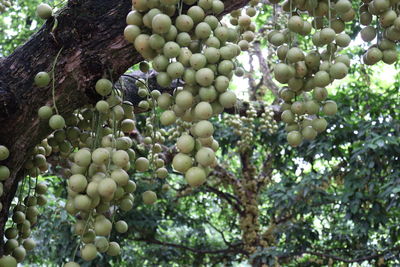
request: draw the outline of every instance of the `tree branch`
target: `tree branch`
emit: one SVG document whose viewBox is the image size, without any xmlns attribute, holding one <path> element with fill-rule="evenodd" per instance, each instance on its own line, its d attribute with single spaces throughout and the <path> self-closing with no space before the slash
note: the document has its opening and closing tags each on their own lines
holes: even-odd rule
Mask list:
<svg viewBox="0 0 400 267">
<path fill-rule="evenodd" d="M 144 242 L 148 243 L 177 248 L 190 251 L 197 254 L 213 254 L 230 253 L 234 253 L 245 254 L 245 252 L 241 249 L 242 243 L 232 244 L 230 248 L 213 250 L 209 249 L 201 250 L 203 249 L 198 249 L 175 243 L 165 242 L 152 238 L 147 239 L 145 238 L 137 238 L 132 240 L 135 241 Z"/>
</svg>

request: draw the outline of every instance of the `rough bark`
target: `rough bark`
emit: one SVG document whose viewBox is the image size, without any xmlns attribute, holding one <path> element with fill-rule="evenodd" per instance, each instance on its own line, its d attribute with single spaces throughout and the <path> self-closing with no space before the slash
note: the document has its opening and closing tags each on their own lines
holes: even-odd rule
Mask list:
<svg viewBox="0 0 400 267">
<path fill-rule="evenodd" d="M 102 0 L 70 0 L 65 8 L 61 10 L 57 16 L 58 23 L 54 30 L 55 19 L 49 19 L 42 28 L 12 54 L 8 57 L 0 60 L 0 121 L 2 126 L 0 130 L 0 143 L 8 147 L 11 153 L 10 159 L 1 163 L 10 167 L 11 177 L 4 184 L 4 193 L 1 199 L 3 207 L 0 213 L 0 236 L 3 236 L 4 225 L 8 217 L 8 211 L 18 185 L 18 180 L 23 177 L 22 167 L 28 150 L 51 132 L 47 126 L 39 121 L 36 114 L 39 107 L 46 104 L 52 104 L 52 97 L 51 87 L 38 88 L 33 85 L 34 76 L 40 71 L 50 71 L 57 53 L 62 49 L 55 68 L 55 92 L 57 106 L 61 114 L 66 114 L 88 103 L 94 102 L 97 98 L 94 92 L 94 85 L 97 79 L 105 77 L 115 81 L 130 67 L 141 60 L 140 55 L 134 51 L 132 45 L 126 42 L 123 37 L 123 30 L 125 26 L 125 17 L 131 9 L 131 1 L 127 0 L 114 1 Z M 249 0 L 225 0 L 225 13 L 244 6 Z M 2 247 L 3 239 L 0 238 L 0 255 L 2 255 Z"/>
</svg>

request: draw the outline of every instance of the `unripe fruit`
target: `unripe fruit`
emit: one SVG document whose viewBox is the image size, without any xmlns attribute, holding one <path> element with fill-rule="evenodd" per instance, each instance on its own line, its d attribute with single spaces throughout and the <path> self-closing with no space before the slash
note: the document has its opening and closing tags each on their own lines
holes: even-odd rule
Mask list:
<svg viewBox="0 0 400 267">
<path fill-rule="evenodd" d="M 9 152 L 8 148 L 2 145 L 0 145 L 0 161 L 4 160 L 8 158 L 10 153 Z"/>
<path fill-rule="evenodd" d="M 135 11 L 130 11 L 127 16 L 126 18 L 126 22 L 129 26 L 130 25 L 142 26 L 143 22 L 142 21 L 142 16 L 139 12 Z"/>
<path fill-rule="evenodd" d="M 39 108 L 38 113 L 39 118 L 43 120 L 47 120 L 53 115 L 53 111 L 51 107 L 47 106 L 43 106 Z"/>
<path fill-rule="evenodd" d="M 151 205 L 155 203 L 157 200 L 157 196 L 155 192 L 149 190 L 142 193 L 142 197 L 143 203 L 147 205 Z"/>
<path fill-rule="evenodd" d="M 207 68 L 202 68 L 196 72 L 196 76 L 195 77 L 198 84 L 205 87 L 209 86 L 213 83 L 214 79 L 214 72 L 211 70 Z"/>
<path fill-rule="evenodd" d="M 42 3 L 38 5 L 36 9 L 36 14 L 42 19 L 47 19 L 51 18 L 53 14 L 53 10 L 52 9 L 48 4 Z"/>
<path fill-rule="evenodd" d="M 65 127 L 65 121 L 63 117 L 57 114 L 51 116 L 49 122 L 49 126 L 54 130 L 61 129 Z"/>
<path fill-rule="evenodd" d="M 45 194 L 47 192 L 47 188 L 46 184 L 42 183 L 38 183 L 35 189 L 35 190 L 37 194 Z"/>
<path fill-rule="evenodd" d="M 198 23 L 195 29 L 195 34 L 197 38 L 202 39 L 206 39 L 210 36 L 211 32 L 212 31 L 210 26 L 206 23 L 204 22 Z"/>
<path fill-rule="evenodd" d="M 135 169 L 140 172 L 144 172 L 148 170 L 149 166 L 149 160 L 147 158 L 143 157 L 140 157 L 136 159 L 135 164 Z"/>
<path fill-rule="evenodd" d="M 176 116 L 174 112 L 170 110 L 169 110 L 162 112 L 160 119 L 161 124 L 165 126 L 172 125 L 176 120 Z"/>
<path fill-rule="evenodd" d="M 32 238 L 27 238 L 29 239 L 25 239 L 23 243 L 24 248 L 29 251 L 30 250 L 34 249 L 36 247 L 36 243 L 35 242 Z"/>
<path fill-rule="evenodd" d="M 198 137 L 203 138 L 205 138 L 211 136 L 214 132 L 214 128 L 210 121 L 202 120 L 195 125 L 195 133 Z"/>
<path fill-rule="evenodd" d="M 207 102 L 203 101 L 199 103 L 198 103 L 195 108 L 194 111 L 196 119 L 205 120 L 209 119 L 213 115 L 213 111 L 212 106 Z"/>
<path fill-rule="evenodd" d="M 180 52 L 180 48 L 178 44 L 174 42 L 170 41 L 164 45 L 163 52 L 164 56 L 166 56 L 168 58 L 174 58 L 178 56 Z"/>
<path fill-rule="evenodd" d="M 115 228 L 118 233 L 126 233 L 128 230 L 128 226 L 126 222 L 122 220 L 121 220 L 117 222 L 116 221 Z"/>
<path fill-rule="evenodd" d="M 129 25 L 125 27 L 124 32 L 124 37 L 128 42 L 133 43 L 135 42 L 136 37 L 140 35 L 141 31 L 139 27 L 135 25 Z M 98 93 L 100 94 L 99 91 Z"/>
<path fill-rule="evenodd" d="M 192 158 L 182 153 L 179 153 L 175 155 L 173 159 L 172 165 L 175 170 L 179 172 L 184 173 L 191 167 L 192 167 L 193 161 L 192 163 Z"/>
<path fill-rule="evenodd" d="M 215 161 L 216 160 L 214 151 L 210 148 L 206 147 L 201 147 L 197 152 L 195 157 L 197 162 L 206 167 L 212 165 Z"/>
<path fill-rule="evenodd" d="M 130 160 L 129 155 L 126 151 L 122 150 L 117 150 L 119 151 L 115 151 L 112 155 L 112 162 L 116 165 L 122 168 L 126 167 Z"/>
<path fill-rule="evenodd" d="M 17 267 L 17 260 L 13 257 L 10 255 L 3 255 L 0 259 L 0 266 L 3 267 Z"/>
<path fill-rule="evenodd" d="M 305 127 L 302 131 L 302 137 L 303 135 L 304 139 L 309 140 L 313 140 L 315 139 L 317 135 L 317 131 L 312 128 L 314 127 L 310 126 Z"/>
<path fill-rule="evenodd" d="M 193 167 L 189 169 L 188 169 L 186 173 L 185 174 L 185 178 L 187 182 L 190 186 L 195 187 L 202 185 L 206 180 L 206 174 L 203 168 L 197 167 Z"/>
<path fill-rule="evenodd" d="M 304 22 L 301 17 L 297 16 L 293 16 L 289 19 L 288 24 L 288 29 L 294 32 L 300 33 L 304 25 Z"/>
<path fill-rule="evenodd" d="M 14 249 L 12 255 L 16 260 L 18 262 L 22 262 L 26 256 L 26 252 L 25 248 L 21 247 L 18 247 Z"/>
<path fill-rule="evenodd" d="M 99 79 L 96 83 L 95 88 L 96 92 L 102 96 L 106 96 L 110 94 L 112 90 L 112 84 L 110 80 L 102 78 L 104 79 Z"/>
<path fill-rule="evenodd" d="M 124 186 L 128 184 L 129 179 L 129 175 L 128 174 L 125 170 L 121 169 L 115 169 L 117 170 L 113 170 L 111 174 L 111 178 L 120 186 Z"/>
<path fill-rule="evenodd" d="M 86 177 L 80 174 L 75 174 L 70 177 L 68 181 L 69 181 L 68 185 L 71 190 L 78 193 L 82 192 L 86 189 L 87 183 Z"/>
<path fill-rule="evenodd" d="M 163 179 L 167 177 L 168 175 L 168 170 L 166 168 L 162 167 L 160 168 L 158 168 L 155 173 L 156 173 L 156 176 L 161 179 Z"/>
<path fill-rule="evenodd" d="M 115 256 L 119 255 L 121 250 L 119 244 L 115 242 L 110 242 L 109 245 L 109 247 L 107 251 L 107 255 L 111 256 Z"/>
<path fill-rule="evenodd" d="M 205 15 L 205 14 L 202 8 L 198 6 L 193 6 L 189 8 L 187 12 L 187 15 L 192 18 L 193 22 L 196 24 L 200 22 L 204 19 Z"/>
<path fill-rule="evenodd" d="M 109 243 L 107 239 L 105 237 L 101 236 L 100 236 L 98 237 L 97 237 L 95 241 L 95 245 L 97 249 L 100 253 L 102 253 L 106 252 L 109 247 Z"/>
<path fill-rule="evenodd" d="M 10 171 L 8 167 L 6 166 L 1 165 L 0 168 L 0 181 L 4 181 L 8 179 L 10 176 Z"/>
<path fill-rule="evenodd" d="M 86 261 L 90 261 L 97 257 L 97 250 L 95 245 L 91 244 L 86 244 L 81 250 L 81 257 Z"/>
<path fill-rule="evenodd" d="M 175 79 L 179 78 L 183 75 L 184 71 L 184 67 L 182 63 L 178 62 L 174 62 L 170 64 L 169 64 L 167 68 L 167 72 L 169 76 L 171 79 Z"/>
<path fill-rule="evenodd" d="M 91 161 L 91 152 L 86 149 L 81 149 L 77 151 L 74 156 L 74 162 L 78 165 L 82 167 L 87 167 L 90 165 Z"/>
<path fill-rule="evenodd" d="M 190 16 L 186 15 L 181 15 L 176 18 L 175 24 L 178 30 L 182 32 L 188 32 L 193 28 L 194 24 L 193 20 Z"/>
<path fill-rule="evenodd" d="M 112 224 L 109 220 L 104 217 L 105 218 L 97 219 L 96 220 L 94 224 L 94 229 L 97 236 L 108 236 L 110 233 L 112 229 Z"/>
<path fill-rule="evenodd" d="M 187 154 L 193 151 L 195 144 L 194 138 L 191 136 L 187 134 L 184 134 L 178 139 L 176 144 L 179 151 L 183 153 L 187 153 Z"/>
<path fill-rule="evenodd" d="M 152 20 L 152 28 L 153 32 L 160 34 L 168 33 L 168 32 L 170 29 L 172 23 L 170 17 L 164 14 L 159 14 L 155 16 L 154 17 Z"/>
<path fill-rule="evenodd" d="M 83 211 L 87 211 L 89 210 L 92 203 L 92 200 L 86 195 L 77 195 L 74 199 L 74 207 L 78 210 Z"/>
<path fill-rule="evenodd" d="M 288 133 L 287 138 L 288 143 L 292 146 L 295 147 L 301 144 L 302 140 L 302 134 L 297 131 L 292 131 Z"/>
<path fill-rule="evenodd" d="M 324 131 L 326 129 L 327 125 L 327 121 L 323 118 L 315 118 L 317 119 L 313 119 L 312 123 L 312 127 L 319 133 Z"/>
<path fill-rule="evenodd" d="M 107 198 L 111 197 L 115 193 L 117 186 L 116 182 L 112 179 L 110 178 L 106 178 L 102 180 L 101 180 L 98 185 L 98 191 L 100 195 Z"/>
<path fill-rule="evenodd" d="M 231 91 L 227 91 L 223 93 L 219 96 L 219 103 L 225 108 L 232 108 L 236 104 L 237 98 L 235 93 Z"/>
<path fill-rule="evenodd" d="M 193 102 L 193 96 L 191 92 L 184 90 L 186 91 L 182 91 L 177 94 L 175 100 L 176 104 L 181 108 L 185 110 L 191 107 Z"/>
<path fill-rule="evenodd" d="M 376 36 L 376 29 L 372 26 L 367 26 L 360 31 L 361 37 L 364 42 L 369 42 L 373 40 Z"/>
<path fill-rule="evenodd" d="M 323 110 L 324 114 L 328 115 L 329 116 L 335 115 L 337 112 L 337 104 L 333 101 L 326 101 L 325 105 L 323 106 Z"/>
</svg>

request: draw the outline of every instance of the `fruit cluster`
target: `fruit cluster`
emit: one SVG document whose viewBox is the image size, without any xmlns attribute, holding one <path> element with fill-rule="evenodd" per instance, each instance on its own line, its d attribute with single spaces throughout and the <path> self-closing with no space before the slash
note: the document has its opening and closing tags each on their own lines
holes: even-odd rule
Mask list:
<svg viewBox="0 0 400 267">
<path fill-rule="evenodd" d="M 235 58 L 243 50 L 247 50 L 250 42 L 254 37 L 253 31 L 255 27 L 250 18 L 256 13 L 253 7 L 248 8 L 246 15 L 237 10 L 232 13 L 234 28 L 221 23 L 218 17 L 224 10 L 224 3 L 218 0 L 186 0 L 182 1 L 174 0 L 153 1 L 135 0 L 133 4 L 133 9 L 127 16 L 126 21 L 128 25 L 125 29 L 124 34 L 127 41 L 131 42 L 142 57 L 150 62 L 153 69 L 158 72 L 157 77 L 158 84 L 163 87 L 169 87 L 174 79 L 181 79 L 184 84 L 183 88 L 177 88 L 172 94 L 165 92 L 160 95 L 156 101 L 157 106 L 163 111 L 160 117 L 161 124 L 167 127 L 177 123 L 181 126 L 174 129 L 171 136 L 178 137 L 176 144 L 179 153 L 174 156 L 172 164 L 175 170 L 184 174 L 187 182 L 194 187 L 199 186 L 205 182 L 211 166 L 215 164 L 215 153 L 218 148 L 218 144 L 213 138 L 214 127 L 209 120 L 214 116 L 220 114 L 224 109 L 233 107 L 237 101 L 234 93 L 227 90 L 236 68 Z M 254 6 L 259 2 L 253 1 Z M 141 106 L 148 106 L 144 102 Z"/>
<path fill-rule="evenodd" d="M 348 47 L 351 41 L 349 34 L 345 33 L 345 23 L 353 20 L 356 15 L 351 2 L 347 0 L 330 1 L 304 1 L 288 0 L 281 5 L 282 9 L 288 13 L 287 23 L 283 30 L 275 29 L 269 32 L 267 36 L 269 43 L 276 47 L 276 53 L 280 62 L 274 66 L 274 75 L 276 80 L 283 84 L 288 84 L 279 91 L 279 95 L 282 100 L 282 120 L 287 124 L 286 129 L 288 133 L 287 139 L 290 145 L 297 146 L 301 144 L 303 140 L 312 140 L 327 128 L 327 122 L 321 115 L 334 115 L 337 111 L 336 103 L 327 99 L 328 94 L 326 88 L 335 80 L 343 79 L 347 75 L 350 65 L 350 59 L 347 55 L 338 53 L 344 48 Z M 383 35 L 378 35 L 377 44 L 370 47 L 363 57 L 365 64 L 374 64 L 381 60 L 390 65 L 397 60 L 397 54 L 394 43 L 400 39 L 398 10 L 397 5 L 399 1 L 382 0 L 364 1 L 360 9 L 361 13 L 360 20 L 362 25 L 369 25 L 361 30 L 361 38 L 368 43 L 377 37 L 377 31 L 372 25 L 372 14 L 377 15 L 379 20 L 378 27 L 383 29 Z M 306 51 L 302 48 L 300 39 L 310 37 L 315 48 Z M 278 4 L 279 0 L 273 0 L 272 3 Z"/>
</svg>

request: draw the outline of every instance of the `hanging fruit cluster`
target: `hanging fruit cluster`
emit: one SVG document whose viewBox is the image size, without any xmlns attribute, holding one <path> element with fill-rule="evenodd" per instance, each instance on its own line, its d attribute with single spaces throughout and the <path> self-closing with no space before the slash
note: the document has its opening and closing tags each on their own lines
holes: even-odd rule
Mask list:
<svg viewBox="0 0 400 267">
<path fill-rule="evenodd" d="M 172 138 L 177 138 L 176 145 L 179 153 L 174 156 L 172 164 L 175 170 L 184 174 L 187 182 L 194 187 L 199 186 L 205 182 L 211 166 L 215 164 L 215 153 L 218 148 L 218 144 L 213 138 L 214 128 L 210 120 L 214 116 L 219 114 L 226 108 L 232 108 L 236 102 L 236 95 L 232 92 L 227 90 L 236 68 L 235 58 L 243 50 L 247 50 L 250 42 L 254 37 L 253 32 L 255 28 L 250 16 L 255 16 L 255 8 L 249 7 L 244 15 L 239 10 L 233 12 L 233 24 L 238 26 L 234 28 L 222 24 L 217 16 L 224 11 L 224 3 L 218 0 L 202 0 L 198 1 L 186 0 L 155 1 L 135 0 L 133 4 L 133 10 L 127 16 L 126 20 L 128 25 L 124 30 L 125 39 L 134 44 L 135 49 L 147 60 L 151 63 L 153 69 L 158 72 L 157 77 L 158 84 L 163 87 L 169 87 L 174 79 L 181 79 L 184 84 L 183 88 L 178 88 L 172 93 L 164 92 L 157 98 L 156 103 L 159 108 L 164 110 L 159 120 L 163 126 L 169 126 L 177 123 L 178 127 L 170 130 Z M 259 2 L 253 1 L 253 6 Z"/>
<path fill-rule="evenodd" d="M 360 32 L 362 40 L 366 42 L 371 42 L 376 38 L 377 42 L 373 45 L 371 45 L 363 56 L 363 60 L 366 65 L 372 65 L 382 61 L 387 64 L 392 64 L 397 60 L 398 56 L 395 43 L 400 41 L 400 10 L 399 5 L 400 1 L 378 0 L 374 0 L 372 1 L 364 1 L 364 3 L 359 10 L 360 24 L 364 26 Z M 373 23 L 374 20 L 377 23 Z"/>
<path fill-rule="evenodd" d="M 233 133 L 239 137 L 239 142 L 238 140 L 237 145 L 239 152 L 243 152 L 251 150 L 254 144 L 258 134 L 262 131 L 265 131 L 269 134 L 273 134 L 278 128 L 276 121 L 272 118 L 274 114 L 270 107 L 265 107 L 263 113 L 258 117 L 257 112 L 255 108 L 252 104 L 249 104 L 249 107 L 246 111 L 246 116 L 240 116 L 239 114 L 231 115 L 226 115 L 225 120 L 228 126 L 234 128 Z M 258 123 L 255 122 L 258 118 Z"/>
<path fill-rule="evenodd" d="M 276 52 L 280 62 L 274 66 L 274 75 L 276 80 L 283 84 L 288 84 L 280 90 L 279 95 L 282 100 L 282 120 L 286 123 L 287 139 L 290 145 L 297 146 L 301 144 L 303 140 L 312 140 L 327 128 L 327 122 L 321 115 L 334 115 L 337 111 L 337 104 L 333 101 L 327 100 L 328 93 L 326 89 L 334 80 L 342 79 L 347 75 L 350 65 L 350 60 L 348 55 L 338 53 L 350 44 L 352 38 L 345 32 L 345 23 L 353 20 L 356 15 L 351 2 L 347 0 L 329 1 L 304 1 L 288 0 L 283 3 L 281 8 L 288 13 L 287 23 L 283 30 L 275 29 L 269 32 L 267 36 L 268 42 L 277 47 Z M 363 57 L 365 64 L 374 64 L 381 60 L 390 65 L 397 60 L 397 54 L 394 43 L 400 39 L 400 30 L 396 24 L 399 20 L 397 5 L 399 1 L 382 0 L 365 1 L 360 9 L 361 13 L 360 18 L 362 25 L 369 25 L 372 21 L 372 14 L 377 15 L 379 20 L 378 27 L 384 34 L 377 37 L 377 44 L 370 47 Z M 372 26 L 367 26 L 361 30 L 361 38 L 367 42 L 374 40 L 377 35 L 377 30 Z M 302 48 L 300 38 L 306 38 L 310 36 L 314 46 L 312 50 L 306 51 Z M 276 5 L 279 1 L 273 0 L 272 3 Z"/>
</svg>

